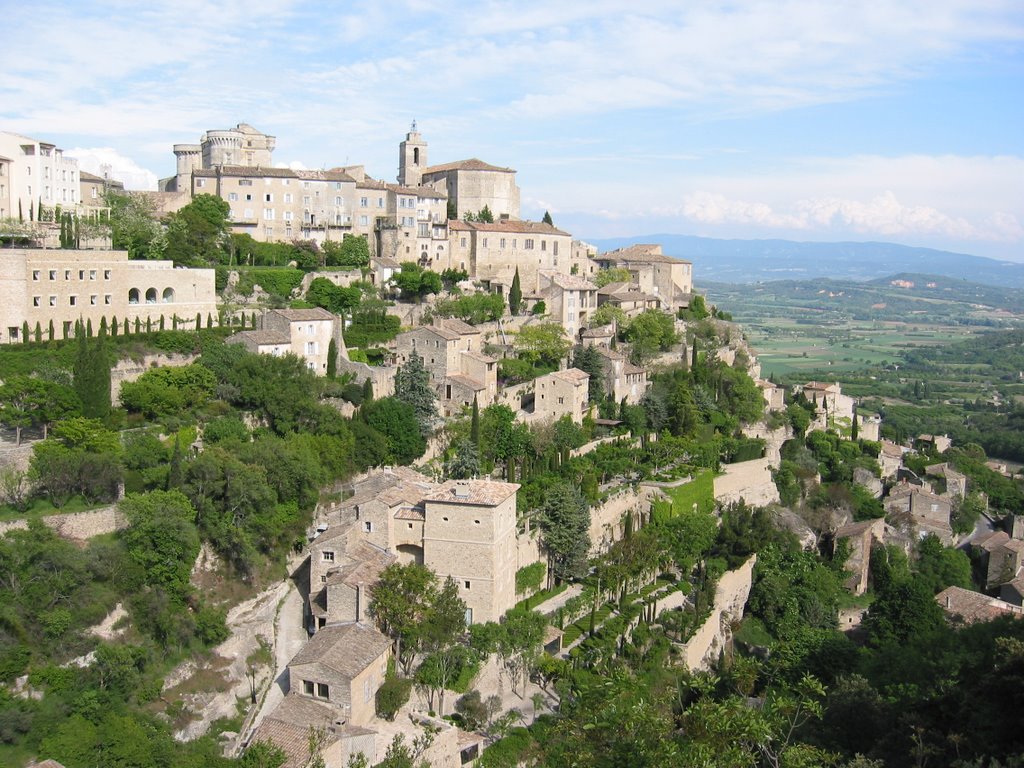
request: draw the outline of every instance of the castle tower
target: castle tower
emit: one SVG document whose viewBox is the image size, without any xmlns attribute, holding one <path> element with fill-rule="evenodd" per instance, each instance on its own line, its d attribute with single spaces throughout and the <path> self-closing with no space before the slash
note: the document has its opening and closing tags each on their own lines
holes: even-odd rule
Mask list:
<svg viewBox="0 0 1024 768">
<path fill-rule="evenodd" d="M 191 176 L 193 171 L 201 168 L 201 155 L 202 149 L 200 145 L 190 144 L 174 144 L 173 149 L 176 159 L 176 191 L 191 191 Z"/>
<path fill-rule="evenodd" d="M 201 144 L 202 152 L 202 168 L 209 169 L 223 165 L 238 165 L 242 163 L 242 147 L 243 137 L 240 131 L 234 130 L 212 130 L 206 132 L 202 138 Z"/>
<path fill-rule="evenodd" d="M 398 182 L 404 186 L 414 187 L 421 185 L 422 170 L 427 167 L 427 144 L 423 139 L 417 128 L 416 122 L 414 120 L 405 139 L 400 145 Z"/>
</svg>

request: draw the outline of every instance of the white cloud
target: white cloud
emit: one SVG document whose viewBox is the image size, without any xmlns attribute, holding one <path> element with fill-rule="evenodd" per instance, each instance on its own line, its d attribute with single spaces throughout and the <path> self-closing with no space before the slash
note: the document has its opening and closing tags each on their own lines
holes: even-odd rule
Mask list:
<svg viewBox="0 0 1024 768">
<path fill-rule="evenodd" d="M 111 147 L 99 147 L 97 148 L 75 148 L 66 150 L 66 155 L 78 159 L 80 169 L 98 176 L 109 174 L 110 178 L 124 183 L 126 189 L 135 190 L 156 190 L 158 180 L 155 174 L 139 165 L 133 160 L 122 155 Z"/>
</svg>

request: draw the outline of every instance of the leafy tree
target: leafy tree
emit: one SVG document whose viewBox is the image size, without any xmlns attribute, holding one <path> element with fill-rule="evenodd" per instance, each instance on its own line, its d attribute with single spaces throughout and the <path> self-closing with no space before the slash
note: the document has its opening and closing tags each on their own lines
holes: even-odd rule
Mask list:
<svg viewBox="0 0 1024 768">
<path fill-rule="evenodd" d="M 944 627 L 944 616 L 941 608 L 934 599 L 931 585 L 925 581 L 911 578 L 897 578 L 879 588 L 876 581 L 876 596 L 869 609 L 863 623 L 870 644 L 875 647 L 890 644 L 902 644 L 935 632 Z"/>
<path fill-rule="evenodd" d="M 481 464 L 479 451 L 475 443 L 470 440 L 461 440 L 458 445 L 454 454 L 444 465 L 445 476 L 450 479 L 466 479 L 478 476 L 481 470 Z"/>
<path fill-rule="evenodd" d="M 81 406 L 76 393 L 67 387 L 52 381 L 35 377 L 13 376 L 6 379 L 0 386 L 0 423 L 16 429 L 16 444 L 21 445 L 22 428 L 43 426 L 45 440 L 49 425 L 53 422 L 80 412 Z"/>
<path fill-rule="evenodd" d="M 217 381 L 212 371 L 201 365 L 194 364 L 186 366 L 166 366 L 148 370 L 134 382 L 125 382 L 122 386 L 120 396 L 122 403 L 129 411 L 140 412 L 148 418 L 155 418 L 184 412 L 203 406 L 215 393 Z"/>
<path fill-rule="evenodd" d="M 627 324 L 627 317 L 625 312 L 621 308 L 609 303 L 605 303 L 596 309 L 591 316 L 590 326 L 594 327 L 614 324 L 617 329 L 623 329 Z"/>
<path fill-rule="evenodd" d="M 402 262 L 400 271 L 391 278 L 392 282 L 399 290 L 403 299 L 412 300 L 419 302 L 425 295 L 441 293 L 443 287 L 440 275 L 432 271 L 423 269 L 415 262 Z"/>
<path fill-rule="evenodd" d="M 525 684 L 529 671 L 541 649 L 544 632 L 547 622 L 544 616 L 538 612 L 522 608 L 512 608 L 501 618 L 500 630 L 497 636 L 497 653 L 510 675 L 514 692 L 517 682 L 522 684 L 525 692 Z"/>
<path fill-rule="evenodd" d="M 191 266 L 214 266 L 220 261 L 228 231 L 228 216 L 230 209 L 228 202 L 215 195 L 200 194 L 195 196 L 189 204 L 167 218 L 165 255 L 178 265 Z"/>
<path fill-rule="evenodd" d="M 593 281 L 598 288 L 600 288 L 612 283 L 619 282 L 623 282 L 628 283 L 632 282 L 632 276 L 628 269 L 624 268 L 606 268 L 598 271 L 595 275 Z"/>
<path fill-rule="evenodd" d="M 660 351 L 667 351 L 678 341 L 674 321 L 671 316 L 659 310 L 650 309 L 643 312 L 630 322 L 625 333 L 626 340 L 631 343 L 630 359 L 635 364 L 640 365 L 648 361 Z"/>
<path fill-rule="evenodd" d="M 963 498 L 954 502 L 951 517 L 951 525 L 954 533 L 964 534 L 973 530 L 985 508 L 985 502 L 979 493 L 975 491 L 968 494 Z"/>
<path fill-rule="evenodd" d="M 477 395 L 475 393 L 471 410 L 470 440 L 479 450 L 480 444 L 480 413 Z"/>
<path fill-rule="evenodd" d="M 420 423 L 412 406 L 394 397 L 388 397 L 363 403 L 359 411 L 360 418 L 367 424 L 385 437 L 388 447 L 388 458 L 397 463 L 406 465 L 423 455 L 426 449 L 426 442 L 422 434 Z"/>
<path fill-rule="evenodd" d="M 340 241 L 325 241 L 321 247 L 325 256 L 325 264 L 329 267 L 345 267 L 356 268 L 368 266 L 370 257 L 368 240 L 362 236 L 347 235 Z"/>
<path fill-rule="evenodd" d="M 932 593 L 936 594 L 949 586 L 958 586 L 969 590 L 972 584 L 971 575 L 971 562 L 965 553 L 959 550 L 945 547 L 935 535 L 929 534 L 918 543 L 918 559 L 915 566 L 916 579 L 928 586 Z"/>
<path fill-rule="evenodd" d="M 570 341 L 566 338 L 563 327 L 559 323 L 549 322 L 526 326 L 515 336 L 515 347 L 520 357 L 533 365 L 541 365 L 556 368 L 569 352 L 572 346 Z"/>
<path fill-rule="evenodd" d="M 437 418 L 436 395 L 430 383 L 430 376 L 424 365 L 423 359 L 417 352 L 413 351 L 404 365 L 398 367 L 395 376 L 395 398 L 400 401 L 409 405 L 414 411 L 419 427 L 420 433 L 426 438 L 433 430 L 433 425 Z"/>
<path fill-rule="evenodd" d="M 517 266 L 515 272 L 508 296 L 508 302 L 510 314 L 518 316 L 522 301 L 522 292 L 518 267 Z"/>
<path fill-rule="evenodd" d="M 542 219 L 542 222 L 551 226 L 553 226 L 553 220 L 551 216 L 549 211 L 546 210 Z"/>
<path fill-rule="evenodd" d="M 79 323 L 76 332 L 76 353 L 73 369 L 74 388 L 82 404 L 82 414 L 90 418 L 104 418 L 109 414 L 111 405 L 111 388 L 110 373 L 111 363 L 108 355 L 105 336 L 92 340 Z"/>
<path fill-rule="evenodd" d="M 306 294 L 306 301 L 339 315 L 345 314 L 359 305 L 362 299 L 362 291 L 356 286 L 344 287 L 338 286 L 326 278 L 318 277 L 312 280 Z"/>
<path fill-rule="evenodd" d="M 191 592 L 190 577 L 192 568 L 200 547 L 199 535 L 195 525 L 196 511 L 186 496 L 178 491 L 154 491 L 145 495 L 130 495 L 120 503 L 119 508 L 129 523 L 122 536 L 128 556 L 145 570 L 146 582 L 152 586 L 158 586 L 177 599 L 182 601 Z"/>
<path fill-rule="evenodd" d="M 604 359 L 595 346 L 582 346 L 575 349 L 572 359 L 571 366 L 587 373 L 590 377 L 588 387 L 588 398 L 590 402 L 600 402 L 604 396 Z"/>
<path fill-rule="evenodd" d="M 586 571 L 586 559 L 590 546 L 589 530 L 590 522 L 590 507 L 579 491 L 569 483 L 558 482 L 551 485 L 546 492 L 539 518 L 542 532 L 541 540 L 548 554 L 550 575 L 561 580 L 580 578 Z"/>
</svg>

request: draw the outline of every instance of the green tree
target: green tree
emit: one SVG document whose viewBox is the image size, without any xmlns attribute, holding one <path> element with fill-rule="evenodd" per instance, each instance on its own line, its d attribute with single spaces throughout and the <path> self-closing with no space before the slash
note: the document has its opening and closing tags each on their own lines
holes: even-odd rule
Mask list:
<svg viewBox="0 0 1024 768">
<path fill-rule="evenodd" d="M 328 357 L 326 374 L 328 379 L 334 380 L 337 375 L 337 360 L 338 356 L 337 343 L 333 336 L 330 340 L 328 347 Z"/>
<path fill-rule="evenodd" d="M 474 442 L 470 440 L 461 440 L 457 446 L 454 454 L 444 465 L 445 476 L 450 479 L 467 479 L 478 476 L 481 470 L 481 464 L 479 450 Z"/>
<path fill-rule="evenodd" d="M 404 365 L 398 367 L 395 376 L 395 398 L 411 406 L 415 414 L 421 434 L 425 437 L 431 433 L 437 417 L 436 395 L 431 385 L 429 373 L 425 367 L 423 359 L 417 352 L 413 351 Z"/>
<path fill-rule="evenodd" d="M 595 403 L 601 401 L 604 396 L 604 362 L 603 357 L 594 346 L 582 346 L 575 349 L 572 359 L 572 367 L 586 372 L 590 377 L 588 385 L 588 398 L 590 402 Z"/>
<path fill-rule="evenodd" d="M 556 368 L 569 352 L 572 345 L 565 335 L 563 327 L 559 323 L 548 322 L 523 327 L 516 336 L 514 341 L 517 352 L 521 358 L 533 365 L 540 365 Z"/>
<path fill-rule="evenodd" d="M 228 216 L 230 209 L 228 202 L 217 196 L 208 194 L 199 194 L 194 197 L 190 203 L 167 218 L 165 257 L 172 258 L 176 265 L 193 266 L 214 266 L 221 260 L 228 231 Z"/>
<path fill-rule="evenodd" d="M 478 399 L 475 393 L 474 395 L 471 412 L 470 435 L 470 440 L 479 450 L 481 437 L 480 428 L 480 415 Z"/>
<path fill-rule="evenodd" d="M 624 268 L 613 268 L 600 269 L 594 276 L 593 282 L 600 288 L 612 283 L 619 282 L 629 283 L 632 282 L 632 276 L 628 269 Z"/>
<path fill-rule="evenodd" d="M 631 343 L 630 358 L 634 364 L 641 365 L 653 358 L 660 351 L 668 351 L 678 340 L 674 321 L 671 316 L 659 310 L 651 309 L 643 312 L 630 322 L 625 332 L 625 339 Z"/>
<path fill-rule="evenodd" d="M 321 246 L 325 256 L 325 264 L 329 267 L 344 267 L 357 268 L 369 266 L 370 257 L 368 240 L 364 237 L 355 235 L 347 235 L 340 241 L 327 241 Z"/>
<path fill-rule="evenodd" d="M 154 491 L 145 495 L 130 495 L 120 503 L 119 508 L 129 523 L 122 536 L 128 556 L 145 570 L 147 584 L 158 586 L 177 599 L 182 600 L 191 593 L 190 574 L 200 547 L 199 535 L 195 525 L 196 511 L 186 496 L 178 491 Z"/>
<path fill-rule="evenodd" d="M 426 442 L 422 434 L 420 423 L 412 406 L 394 397 L 387 397 L 368 402 L 364 402 L 359 411 L 360 418 L 368 425 L 384 436 L 387 442 L 389 459 L 394 462 L 406 465 L 423 455 L 426 449 Z"/>
<path fill-rule="evenodd" d="M 514 693 L 518 682 L 525 692 L 525 685 L 530 669 L 541 650 L 544 632 L 547 622 L 544 616 L 538 612 L 523 608 L 513 608 L 502 617 L 500 630 L 497 636 L 497 653 L 510 675 Z"/>
<path fill-rule="evenodd" d="M 564 482 L 556 482 L 547 489 L 539 517 L 542 532 L 541 541 L 548 554 L 549 574 L 560 580 L 579 578 L 586 572 L 586 560 L 590 545 L 589 533 L 590 519 L 589 505 L 580 492 L 571 484 Z"/>
<path fill-rule="evenodd" d="M 616 329 L 623 329 L 627 324 L 627 317 L 625 313 L 621 308 L 610 303 L 605 303 L 596 309 L 591 316 L 590 326 L 595 327 L 615 324 Z"/>
<path fill-rule="evenodd" d="M 916 579 L 928 586 L 932 593 L 936 594 L 949 586 L 957 586 L 967 589 L 971 589 L 971 561 L 963 551 L 945 547 L 935 534 L 928 534 L 918 544 L 918 558 L 915 565 Z"/>
<path fill-rule="evenodd" d="M 547 225 L 553 226 L 553 220 L 549 211 L 546 210 L 542 219 L 542 223 L 549 224 Z"/>
<path fill-rule="evenodd" d="M 111 363 L 108 354 L 105 335 L 99 336 L 93 341 L 79 322 L 75 335 L 76 339 L 76 353 L 73 366 L 73 374 L 74 388 L 82 404 L 82 411 L 85 416 L 91 418 L 104 418 L 109 414 L 111 406 L 111 386 L 110 373 Z"/>
<path fill-rule="evenodd" d="M 415 262 L 402 262 L 400 271 L 391 278 L 392 283 L 398 288 L 403 299 L 419 302 L 425 295 L 441 293 L 443 286 L 440 275 L 432 271 L 424 269 Z"/>
<path fill-rule="evenodd" d="M 508 303 L 510 314 L 518 316 L 522 301 L 522 291 L 518 267 L 517 265 L 508 296 Z"/>
</svg>

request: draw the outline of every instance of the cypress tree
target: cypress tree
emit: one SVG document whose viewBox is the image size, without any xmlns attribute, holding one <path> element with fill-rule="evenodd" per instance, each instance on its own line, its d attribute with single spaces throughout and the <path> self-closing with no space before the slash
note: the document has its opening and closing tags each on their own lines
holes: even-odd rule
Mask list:
<svg viewBox="0 0 1024 768">
<path fill-rule="evenodd" d="M 22 341 L 26 344 L 30 342 L 30 331 L 29 326 L 27 321 L 24 321 L 22 325 Z"/>
<path fill-rule="evenodd" d="M 152 319 L 151 317 L 147 317 L 146 324 L 146 333 L 148 334 L 152 332 Z"/>
<path fill-rule="evenodd" d="M 696 369 L 698 360 L 697 354 L 698 355 L 696 339 L 694 339 L 692 344 L 691 359 L 691 369 Z"/>
<path fill-rule="evenodd" d="M 139 334 L 141 331 L 141 319 L 138 317 L 136 317 L 135 322 L 134 330 L 135 334 Z"/>
<path fill-rule="evenodd" d="M 522 300 L 522 292 L 518 267 L 517 266 L 508 297 L 508 302 L 510 314 L 517 315 L 520 309 Z"/>
<path fill-rule="evenodd" d="M 197 312 L 195 320 L 195 331 L 201 330 L 202 326 L 202 322 L 201 313 Z"/>
<path fill-rule="evenodd" d="M 36 343 L 40 343 L 42 340 L 42 332 L 41 325 L 39 321 L 37 321 L 34 329 L 35 339 Z"/>
<path fill-rule="evenodd" d="M 80 248 L 80 221 L 78 217 L 73 217 L 73 248 Z"/>
<path fill-rule="evenodd" d="M 549 212 L 550 211 L 546 211 L 542 219 L 543 223 L 553 226 L 553 220 Z"/>
<path fill-rule="evenodd" d="M 328 356 L 326 374 L 329 379 L 335 379 L 337 374 L 337 345 L 336 340 L 332 337 L 330 340 L 328 348 Z"/>
<path fill-rule="evenodd" d="M 108 332 L 108 324 L 105 315 L 101 320 L 99 328 L 99 334 L 102 336 L 106 336 Z"/>
<path fill-rule="evenodd" d="M 112 338 L 116 338 L 119 332 L 118 323 L 116 316 L 112 318 L 110 328 L 110 334 Z"/>
<path fill-rule="evenodd" d="M 851 440 L 856 441 L 859 439 L 858 417 L 857 416 L 856 411 L 854 411 L 852 419 L 851 430 Z"/>
<path fill-rule="evenodd" d="M 212 328 L 214 327 L 214 323 L 212 315 L 212 313 L 208 313 L 207 322 L 207 328 Z"/>
<path fill-rule="evenodd" d="M 85 335 L 90 338 L 93 336 L 93 330 L 91 318 L 86 321 L 85 331 Z"/>
<path fill-rule="evenodd" d="M 38 201 L 36 213 L 36 222 L 42 222 L 43 214 L 43 207 L 41 197 Z"/>
<path fill-rule="evenodd" d="M 478 401 L 476 394 L 474 394 L 474 398 L 472 406 L 470 438 L 471 442 L 479 449 L 480 445 L 480 417 Z"/>
<path fill-rule="evenodd" d="M 19 222 L 23 223 L 24 222 L 22 202 L 19 198 L 18 205 L 18 216 Z"/>
<path fill-rule="evenodd" d="M 178 318 L 176 314 L 175 314 L 173 315 L 172 316 L 172 330 L 177 330 L 178 328 Z"/>
<path fill-rule="evenodd" d="M 161 314 L 161 315 L 159 319 L 159 329 L 161 332 L 165 330 L 165 316 Z"/>
<path fill-rule="evenodd" d="M 49 321 L 48 334 L 48 340 L 52 342 L 55 338 L 55 331 L 54 322 L 52 319 Z"/>
<path fill-rule="evenodd" d="M 73 382 L 75 390 L 81 399 L 83 415 L 89 418 L 104 418 L 109 415 L 111 387 L 110 376 L 110 364 L 107 356 L 105 328 L 93 343 L 87 332 L 83 333 L 81 322 L 76 328 L 76 338 L 77 348 L 73 368 Z"/>
<path fill-rule="evenodd" d="M 256 314 L 254 310 L 251 314 L 251 327 L 255 330 L 257 326 L 256 323 Z"/>
<path fill-rule="evenodd" d="M 372 402 L 374 396 L 372 379 L 368 377 L 364 382 L 362 390 L 363 394 L 363 403 Z"/>
</svg>

